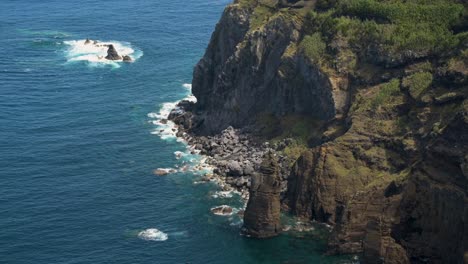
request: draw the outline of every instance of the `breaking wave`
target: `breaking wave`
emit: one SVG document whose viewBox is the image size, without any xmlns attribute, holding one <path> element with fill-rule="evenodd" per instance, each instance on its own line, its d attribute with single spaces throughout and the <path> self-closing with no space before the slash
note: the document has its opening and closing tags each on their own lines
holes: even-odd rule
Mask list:
<svg viewBox="0 0 468 264">
<path fill-rule="evenodd" d="M 181 100 L 179 100 L 179 101 L 163 103 L 158 113 L 153 112 L 146 115 L 154 120 L 150 121 L 155 125 L 156 125 L 156 129 L 151 133 L 158 135 L 161 139 L 166 140 L 174 140 L 178 138 L 176 137 L 177 131 L 177 127 L 174 122 L 168 119 L 170 113 L 174 108 L 177 112 L 177 105 Z M 183 84 L 182 86 L 188 90 L 189 94 L 184 98 L 182 100 L 187 100 L 189 101 L 196 102 L 196 98 L 191 93 L 191 84 Z"/>
<path fill-rule="evenodd" d="M 126 42 L 110 41 L 97 41 L 93 43 L 85 44 L 86 40 L 82 39 L 83 40 L 78 40 L 64 41 L 63 43 L 68 46 L 66 53 L 67 62 L 73 62 L 82 61 L 86 62 L 91 66 L 97 67 L 102 66 L 109 65 L 115 68 L 119 68 L 123 60 L 118 60 L 114 61 L 105 59 L 107 53 L 108 45 L 113 45 L 117 51 L 120 56 L 129 55 L 135 61 L 143 55 L 142 51 L 132 48 L 131 44 Z"/>
<path fill-rule="evenodd" d="M 155 228 L 149 228 L 138 233 L 138 237 L 144 240 L 153 241 L 164 241 L 168 239 L 168 235 L 165 233 Z"/>
</svg>

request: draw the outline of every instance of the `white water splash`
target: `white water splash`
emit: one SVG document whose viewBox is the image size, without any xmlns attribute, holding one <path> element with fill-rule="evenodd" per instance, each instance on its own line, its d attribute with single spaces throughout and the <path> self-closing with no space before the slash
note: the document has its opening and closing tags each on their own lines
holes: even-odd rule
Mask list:
<svg viewBox="0 0 468 264">
<path fill-rule="evenodd" d="M 183 141 L 179 137 L 178 139 L 176 135 L 178 131 L 175 123 L 167 119 L 170 113 L 173 109 L 177 109 L 177 104 L 183 100 L 187 100 L 192 102 L 196 102 L 196 98 L 191 93 L 191 84 L 183 84 L 182 86 L 187 89 L 189 93 L 186 97 L 181 100 L 174 102 L 168 102 L 162 104 L 160 110 L 156 113 L 153 112 L 146 115 L 150 118 L 155 119 L 151 121 L 155 126 L 156 124 L 156 129 L 151 133 L 157 135 L 161 137 L 161 139 L 166 140 L 174 140 Z"/>
<path fill-rule="evenodd" d="M 130 43 L 114 41 L 98 41 L 94 44 L 92 39 L 90 44 L 85 44 L 86 40 L 82 40 L 78 40 L 64 41 L 63 43 L 68 46 L 66 53 L 67 60 L 70 64 L 70 62 L 82 61 L 88 62 L 90 66 L 98 67 L 102 66 L 109 65 L 115 68 L 119 68 L 123 60 L 110 60 L 104 59 L 107 55 L 108 45 L 113 45 L 119 55 L 123 56 L 126 55 L 130 56 L 135 61 L 143 55 L 142 51 L 133 49 L 130 44 Z"/>
<path fill-rule="evenodd" d="M 138 233 L 138 237 L 144 240 L 153 241 L 164 241 L 168 239 L 168 235 L 165 233 L 155 228 L 149 228 Z"/>
</svg>

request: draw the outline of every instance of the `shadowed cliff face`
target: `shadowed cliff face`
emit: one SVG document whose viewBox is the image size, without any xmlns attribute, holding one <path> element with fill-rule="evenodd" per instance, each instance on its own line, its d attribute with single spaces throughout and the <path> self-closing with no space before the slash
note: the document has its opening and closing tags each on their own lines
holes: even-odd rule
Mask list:
<svg viewBox="0 0 468 264">
<path fill-rule="evenodd" d="M 230 125 L 241 128 L 248 125 L 256 125 L 262 114 L 271 114 L 279 120 L 288 115 L 305 116 L 324 124 L 310 132 L 315 140 L 308 145 L 293 165 L 288 180 L 288 191 L 282 203 L 293 215 L 328 223 L 334 226 L 329 242 L 329 252 L 362 254 L 362 263 L 462 263 L 468 251 L 468 140 L 468 101 L 468 42 L 466 32 L 466 9 L 458 1 L 442 0 L 432 4 L 403 1 L 281 1 L 267 0 L 255 1 L 241 0 L 227 7 L 213 35 L 207 51 L 194 70 L 193 91 L 198 100 L 191 120 L 197 133 L 206 134 L 216 133 Z M 276 220 L 271 220 L 271 203 L 277 203 L 276 195 L 266 195 L 253 187 L 245 225 L 258 236 L 275 234 Z M 410 15 L 412 12 L 431 13 L 430 21 Z"/>
<path fill-rule="evenodd" d="M 198 113 L 198 121 L 202 125 L 197 129 L 199 133 L 216 133 L 230 125 L 238 128 L 255 122 L 260 114 L 271 114 L 279 117 L 291 114 L 307 115 L 326 120 L 334 118 L 336 110 L 329 78 L 302 56 L 293 53 L 290 57 L 285 51 L 296 45 L 300 37 L 301 23 L 286 15 L 278 15 L 274 17 L 266 24 L 255 30 L 250 29 L 249 19 L 252 11 L 237 5 L 227 7 L 213 35 L 205 55 L 195 67 L 193 81 L 193 93 L 198 99 L 196 106 Z"/>
<path fill-rule="evenodd" d="M 288 183 L 288 195 L 285 201 L 293 214 L 336 225 L 329 240 L 330 251 L 336 253 L 363 253 L 363 263 L 423 263 L 428 260 L 432 263 L 463 263 L 463 254 L 467 251 L 468 223 L 467 213 L 468 209 L 468 175 L 466 171 L 468 125 L 466 103 L 454 103 L 450 106 L 415 107 L 410 109 L 404 99 L 394 105 L 372 112 L 355 107 L 349 114 L 353 121 L 351 127 L 344 135 L 304 153 L 294 165 Z M 441 111 L 448 108 L 452 110 L 443 120 L 442 129 L 435 133 L 433 121 L 440 120 Z M 400 111 L 416 119 L 403 124 L 396 113 Z M 408 135 L 407 130 L 418 123 L 419 130 Z M 362 91 L 356 97 L 369 96 Z"/>
</svg>

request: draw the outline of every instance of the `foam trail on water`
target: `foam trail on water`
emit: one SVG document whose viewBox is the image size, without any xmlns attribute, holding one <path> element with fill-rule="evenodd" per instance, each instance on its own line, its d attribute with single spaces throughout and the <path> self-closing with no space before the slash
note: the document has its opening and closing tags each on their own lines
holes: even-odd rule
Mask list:
<svg viewBox="0 0 468 264">
<path fill-rule="evenodd" d="M 120 56 L 127 55 L 132 57 L 134 61 L 140 58 L 143 54 L 143 52 L 139 50 L 135 50 L 131 47 L 130 43 L 114 41 L 110 41 L 104 42 L 99 41 L 95 44 L 91 41 L 93 43 L 85 44 L 86 40 L 78 40 L 64 41 L 63 43 L 68 46 L 66 53 L 67 61 L 70 62 L 83 61 L 88 62 L 90 66 L 98 67 L 101 66 L 110 65 L 118 69 L 122 60 L 108 60 L 104 58 L 107 56 L 108 45 L 112 44 L 117 51 Z"/>
<path fill-rule="evenodd" d="M 164 241 L 168 239 L 168 235 L 165 233 L 155 228 L 149 228 L 138 233 L 138 237 L 144 240 L 153 241 Z"/>
</svg>

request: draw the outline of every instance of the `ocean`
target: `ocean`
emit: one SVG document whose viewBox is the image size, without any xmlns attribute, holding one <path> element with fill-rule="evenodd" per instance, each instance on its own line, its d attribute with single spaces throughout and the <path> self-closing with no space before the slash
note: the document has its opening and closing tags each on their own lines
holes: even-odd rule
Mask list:
<svg viewBox="0 0 468 264">
<path fill-rule="evenodd" d="M 158 122 L 176 102 L 190 95 L 190 85 L 193 67 L 202 56 L 223 9 L 230 1 L 224 0 L 156 0 L 73 1 L 65 0 L 0 0 L 0 263 L 194 263 L 350 263 L 347 258 L 324 255 L 326 228 L 316 227 L 313 231 L 285 234 L 269 240 L 250 239 L 240 235 L 241 218 L 235 214 L 226 217 L 212 214 L 209 208 L 225 204 L 241 209 L 242 202 L 237 194 L 219 197 L 216 184 L 196 184 L 202 173 L 182 170 L 163 176 L 156 176 L 153 171 L 159 168 L 180 168 L 197 165 L 202 157 L 190 154 L 185 145 L 174 137 L 170 126 Z M 134 63 L 107 62 L 99 57 L 105 54 L 106 48 L 83 45 L 86 38 L 114 44 L 117 50 L 134 58 Z M 177 158 L 175 152 L 183 154 Z"/>
</svg>

